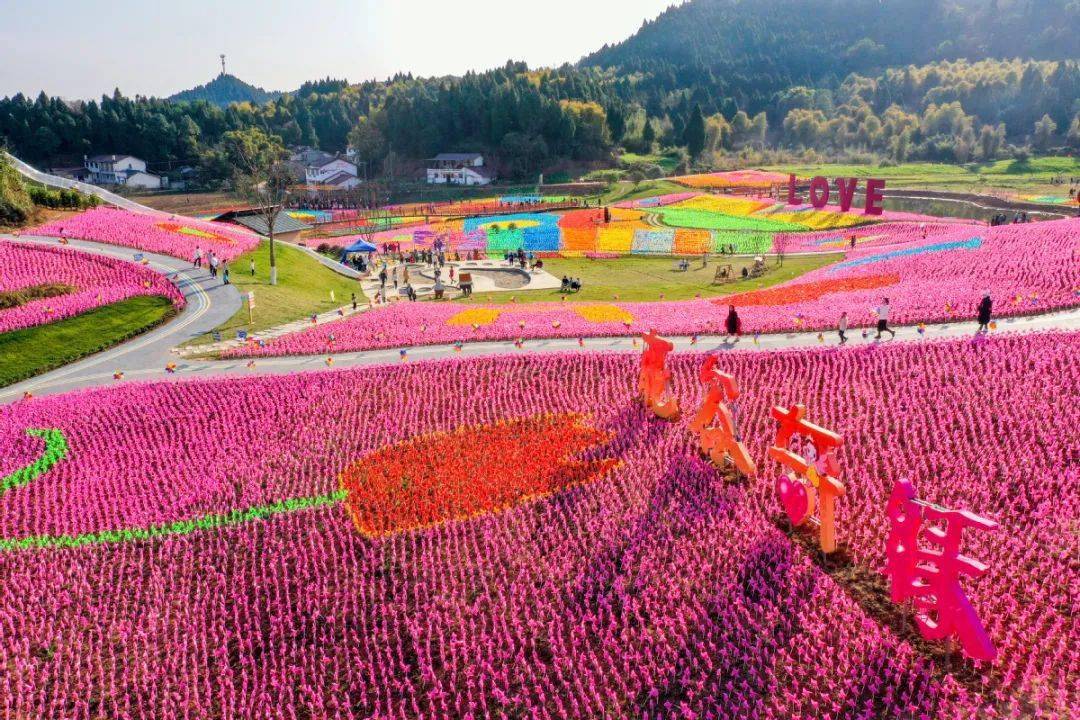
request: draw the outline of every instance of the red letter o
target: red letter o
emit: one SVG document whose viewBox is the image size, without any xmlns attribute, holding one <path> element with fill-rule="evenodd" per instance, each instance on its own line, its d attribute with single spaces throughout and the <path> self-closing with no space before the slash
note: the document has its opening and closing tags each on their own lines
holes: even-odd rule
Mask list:
<svg viewBox="0 0 1080 720">
<path fill-rule="evenodd" d="M 827 179 L 821 176 L 817 176 L 812 179 L 809 190 L 809 196 L 812 206 L 817 209 L 821 209 L 827 205 L 830 194 L 830 187 Z"/>
</svg>

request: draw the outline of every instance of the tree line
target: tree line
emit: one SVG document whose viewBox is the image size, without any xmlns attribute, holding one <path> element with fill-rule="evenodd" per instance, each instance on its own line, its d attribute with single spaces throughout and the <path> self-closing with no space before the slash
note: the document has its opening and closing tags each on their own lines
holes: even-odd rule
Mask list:
<svg viewBox="0 0 1080 720">
<path fill-rule="evenodd" d="M 83 155 L 118 152 L 142 156 L 158 173 L 191 164 L 205 185 L 219 184 L 231 175 L 223 139 L 230 132 L 257 129 L 290 146 L 310 146 L 337 153 L 352 145 L 369 174 L 395 172 L 404 162 L 422 160 L 440 152 L 479 151 L 497 159 L 503 177 L 523 180 L 560 163 L 605 164 L 619 148 L 643 154 L 678 147 L 689 165 L 709 166 L 732 154 L 774 148 L 832 154 L 859 151 L 900 160 L 967 161 L 1080 146 L 1080 63 L 1045 59 L 1076 54 L 1070 19 L 1080 20 L 1080 4 L 1072 0 L 956 0 L 947 4 L 929 0 L 854 3 L 837 0 L 699 0 L 670 9 L 621 45 L 605 48 L 578 64 L 537 70 L 518 62 L 457 77 L 420 78 L 407 74 L 355 84 L 332 78 L 314 81 L 262 104 L 240 102 L 221 107 L 205 101 L 176 102 L 115 93 L 87 103 L 21 95 L 0 99 L 0 140 L 15 154 L 42 167 L 81 164 Z M 1036 58 L 999 60 L 985 57 L 995 54 Z"/>
</svg>

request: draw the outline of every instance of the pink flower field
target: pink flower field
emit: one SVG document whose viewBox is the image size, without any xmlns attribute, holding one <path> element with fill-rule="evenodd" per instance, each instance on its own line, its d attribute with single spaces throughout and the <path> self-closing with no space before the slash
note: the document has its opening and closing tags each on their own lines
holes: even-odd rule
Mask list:
<svg viewBox="0 0 1080 720">
<path fill-rule="evenodd" d="M 0 242 L 0 293 L 22 290 L 43 285 L 65 285 L 74 289 L 70 292 L 57 296 L 37 299 L 5 309 L 0 309 L 0 333 L 52 322 L 79 314 L 138 295 L 159 295 L 170 299 L 179 310 L 185 303 L 183 295 L 173 284 L 156 272 L 135 263 L 98 256 L 62 247 L 49 247 L 13 242 Z"/>
<path fill-rule="evenodd" d="M 969 237 L 983 233 L 987 226 L 966 221 L 926 217 L 913 220 L 895 220 L 853 228 L 835 229 L 810 232 L 798 232 L 776 233 L 773 237 L 773 251 L 778 251 L 782 246 L 786 253 L 805 252 L 836 252 L 849 250 L 851 237 L 856 237 L 856 248 L 896 245 L 920 241 L 925 233 L 926 238 L 951 237 L 965 233 Z"/>
<path fill-rule="evenodd" d="M 638 357 L 630 354 L 519 356 L 270 377 L 137 384 L 23 402 L 0 409 L 0 718 L 482 718 L 486 717 L 897 718 L 1071 717 L 1080 712 L 1075 519 L 1080 511 L 1080 477 L 1075 450 L 1080 395 L 1080 333 L 815 351 L 723 354 L 718 369 L 735 374 L 744 391 L 737 416 L 762 475 L 751 481 L 730 481 L 700 456 L 687 424 L 704 395 L 697 378 L 704 354 L 675 354 L 669 364 L 685 418 L 670 424 L 651 415 L 635 398 Z M 847 495 L 837 503 L 840 546 L 866 577 L 880 577 L 888 528 L 885 507 L 894 479 L 910 478 L 926 500 L 992 517 L 1002 525 L 996 533 L 968 533 L 963 552 L 990 565 L 987 575 L 962 584 L 1000 653 L 994 664 L 935 660 L 904 626 L 880 618 L 875 592 L 824 570 L 773 521 L 781 513 L 771 488 L 779 467 L 765 456 L 775 430 L 771 405 L 805 402 L 811 419 L 845 436 L 840 458 Z M 343 477 L 393 480 L 366 511 L 433 513 L 429 481 L 448 476 L 465 455 L 488 493 L 508 474 L 499 452 L 480 452 L 497 438 L 525 444 L 546 468 L 559 460 L 594 471 L 543 493 L 505 495 L 481 513 L 450 497 L 437 522 L 370 540 L 352 521 L 358 500 L 342 489 Z M 453 488 L 465 499 L 481 486 Z"/>
<path fill-rule="evenodd" d="M 201 247 L 205 257 L 211 250 L 225 262 L 258 247 L 258 236 L 237 226 L 204 221 L 182 216 L 140 214 L 106 207 L 98 207 L 61 220 L 57 220 L 27 231 L 28 235 L 54 236 L 113 244 L 188 260 L 192 259 L 196 247 Z"/>
<path fill-rule="evenodd" d="M 772 288 L 715 299 L 668 302 L 554 303 L 487 305 L 476 303 L 399 303 L 276 338 L 261 346 L 254 344 L 228 351 L 230 357 L 310 354 L 486 340 L 619 336 L 654 329 L 670 335 L 722 334 L 728 305 L 735 304 L 742 318 L 744 333 L 832 329 L 842 311 L 848 311 L 852 326 L 871 326 L 875 319 L 873 311 L 885 295 L 892 301 L 892 323 L 901 324 L 972 319 L 984 291 L 992 292 L 995 316 L 1023 315 L 1080 305 L 1080 220 L 1069 220 L 990 227 L 946 224 L 928 226 L 925 240 L 918 225 L 893 225 L 898 240 L 886 247 L 868 243 L 849 252 L 844 260 Z"/>
</svg>

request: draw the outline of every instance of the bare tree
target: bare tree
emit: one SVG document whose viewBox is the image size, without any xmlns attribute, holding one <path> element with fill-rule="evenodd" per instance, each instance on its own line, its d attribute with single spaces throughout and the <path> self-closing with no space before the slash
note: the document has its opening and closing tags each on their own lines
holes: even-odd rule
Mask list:
<svg viewBox="0 0 1080 720">
<path fill-rule="evenodd" d="M 784 258 L 789 248 L 790 243 L 790 239 L 787 233 L 783 232 L 774 234 L 773 239 L 773 245 L 775 254 L 776 254 L 778 266 L 783 266 Z"/>
<path fill-rule="evenodd" d="M 290 169 L 284 161 L 286 153 L 278 138 L 267 134 L 256 128 L 226 132 L 222 140 L 234 168 L 233 182 L 235 191 L 246 199 L 266 225 L 269 245 L 270 285 L 276 285 L 278 280 L 274 235 L 277 219 L 283 211 L 294 180 Z"/>
<path fill-rule="evenodd" d="M 378 231 L 389 227 L 389 211 L 383 206 L 382 199 L 384 192 L 382 185 L 378 180 L 365 178 L 363 182 L 348 191 L 346 196 L 350 199 L 357 209 L 358 219 L 364 219 L 363 225 L 358 222 L 357 227 L 358 233 L 364 241 L 371 243 L 373 237 Z"/>
</svg>

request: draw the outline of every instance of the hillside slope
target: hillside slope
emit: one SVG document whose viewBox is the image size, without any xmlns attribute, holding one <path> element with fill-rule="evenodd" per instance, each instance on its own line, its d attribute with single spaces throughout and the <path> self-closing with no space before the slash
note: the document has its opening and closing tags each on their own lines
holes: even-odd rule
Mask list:
<svg viewBox="0 0 1080 720">
<path fill-rule="evenodd" d="M 1080 4 L 1069 0 L 905 0 L 854 2 L 845 0 L 696 0 L 670 8 L 622 43 L 607 46 L 581 60 L 579 67 L 612 67 L 623 73 L 643 73 L 636 90 L 658 97 L 678 88 L 689 88 L 702 103 L 718 97 L 731 98 L 737 107 L 753 112 L 764 109 L 776 93 L 793 86 L 838 82 L 852 72 L 867 74 L 879 69 L 946 59 L 995 57 L 1000 58 L 1070 59 L 1080 57 L 1075 28 L 1080 25 Z"/>
<path fill-rule="evenodd" d="M 248 102 L 258 105 L 268 102 L 280 96 L 279 92 L 267 91 L 249 84 L 230 74 L 222 73 L 208 83 L 175 94 L 166 99 L 173 102 L 194 101 L 203 100 L 223 108 L 233 102 Z"/>
</svg>

